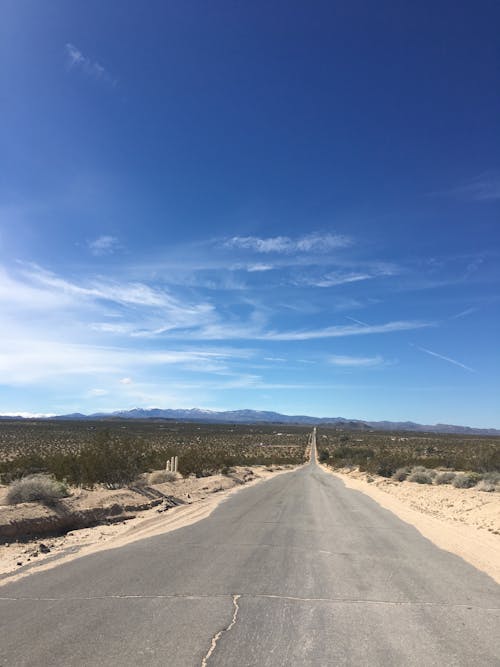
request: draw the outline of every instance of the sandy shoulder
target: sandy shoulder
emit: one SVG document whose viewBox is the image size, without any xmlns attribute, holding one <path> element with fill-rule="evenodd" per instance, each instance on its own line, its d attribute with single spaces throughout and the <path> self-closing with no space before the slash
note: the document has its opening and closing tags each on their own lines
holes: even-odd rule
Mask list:
<svg viewBox="0 0 500 667">
<path fill-rule="evenodd" d="M 78 558 L 105 550 L 118 548 L 135 541 L 163 534 L 189 525 L 208 517 L 221 502 L 233 493 L 296 468 L 296 466 L 285 466 L 278 468 L 268 468 L 261 465 L 250 468 L 237 467 L 231 476 L 216 475 L 203 478 L 188 478 L 169 483 L 154 485 L 161 492 L 184 500 L 185 504 L 163 511 L 157 507 L 137 512 L 133 518 L 121 522 L 70 531 L 64 535 L 33 540 L 0 545 L 0 586 L 20 579 L 34 573 L 47 570 Z M 99 502 L 104 502 L 105 492 L 101 490 Z M 89 503 L 88 492 L 81 492 Z"/>
<path fill-rule="evenodd" d="M 425 537 L 442 549 L 458 555 L 478 569 L 486 573 L 500 584 L 500 494 L 483 492 L 472 489 L 458 489 L 446 485 L 438 486 L 424 485 L 408 482 L 399 483 L 379 477 L 372 477 L 373 481 L 368 483 L 366 474 L 355 471 L 349 473 L 336 471 L 322 465 L 323 469 L 341 479 L 347 487 L 364 493 L 406 522 L 412 525 Z"/>
</svg>

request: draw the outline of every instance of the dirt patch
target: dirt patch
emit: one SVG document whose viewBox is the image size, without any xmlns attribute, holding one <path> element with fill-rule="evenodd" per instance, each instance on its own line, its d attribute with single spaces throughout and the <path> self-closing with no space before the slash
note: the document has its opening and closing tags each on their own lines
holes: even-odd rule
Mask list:
<svg viewBox="0 0 500 667">
<path fill-rule="evenodd" d="M 385 508 L 391 511 L 404 521 L 413 525 L 424 536 L 441 548 L 460 556 L 475 567 L 485 572 L 500 583 L 500 494 L 483 492 L 475 489 L 459 489 L 445 485 L 436 486 L 419 484 L 410 482 L 399 482 L 357 471 L 341 471 L 322 466 L 327 471 L 343 480 L 346 486 L 365 493 Z"/>
<path fill-rule="evenodd" d="M 116 548 L 137 540 L 171 531 L 198 521 L 208 516 L 223 499 L 244 485 L 252 484 L 290 470 L 296 466 L 270 467 L 257 466 L 251 468 L 235 467 L 229 475 L 218 475 L 202 478 L 187 478 L 147 487 L 115 490 L 99 489 L 91 491 L 73 489 L 73 495 L 61 502 L 59 507 L 48 507 L 35 503 L 0 507 L 0 534 L 16 533 L 11 542 L 4 536 L 0 551 L 0 585 L 94 552 L 105 549 Z M 5 495 L 5 486 L 0 492 L 0 505 Z M 69 528 L 69 532 L 58 536 L 53 534 Z"/>
</svg>

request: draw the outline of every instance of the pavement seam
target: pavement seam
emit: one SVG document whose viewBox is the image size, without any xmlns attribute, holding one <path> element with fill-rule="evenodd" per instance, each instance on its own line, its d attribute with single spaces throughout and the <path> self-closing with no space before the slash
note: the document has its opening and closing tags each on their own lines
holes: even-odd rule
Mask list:
<svg viewBox="0 0 500 667">
<path fill-rule="evenodd" d="M 396 606 L 418 606 L 474 609 L 488 611 L 499 611 L 500 607 L 491 607 L 481 606 L 470 603 L 455 603 L 424 601 L 386 600 L 350 598 L 331 598 L 291 596 L 271 594 L 243 594 L 246 599 L 269 599 L 284 600 L 294 602 L 311 602 L 339 604 L 366 604 Z M 220 598 L 225 598 L 228 594 L 211 594 L 203 595 L 181 594 L 174 594 L 136 595 L 125 594 L 121 595 L 83 596 L 55 597 L 14 597 L 0 596 L 0 601 L 59 602 L 82 601 L 129 600 L 181 599 L 190 600 L 196 600 Z M 237 602 L 243 595 L 232 595 L 236 613 L 239 609 Z M 227 632 L 231 626 L 220 632 Z"/>
<path fill-rule="evenodd" d="M 212 637 L 211 644 L 209 650 L 202 660 L 201 667 L 206 667 L 208 661 L 215 650 L 218 642 L 222 635 L 230 631 L 236 622 L 239 610 L 238 600 L 241 596 L 237 594 L 232 596 L 233 605 L 234 609 L 232 618 L 230 624 L 225 628 L 221 630 Z"/>
</svg>

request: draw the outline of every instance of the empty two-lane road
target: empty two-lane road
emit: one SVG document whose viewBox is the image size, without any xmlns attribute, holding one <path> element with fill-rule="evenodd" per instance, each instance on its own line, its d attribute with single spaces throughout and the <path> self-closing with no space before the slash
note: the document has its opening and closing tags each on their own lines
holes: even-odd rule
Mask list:
<svg viewBox="0 0 500 667">
<path fill-rule="evenodd" d="M 174 532 L 89 556 L 0 588 L 0 662 L 1 666 L 159 665 L 166 667 L 201 665 L 247 666 L 296 665 L 499 665 L 500 588 L 494 581 L 459 558 L 435 547 L 412 528 L 359 492 L 346 489 L 343 483 L 317 466 L 314 459 L 310 464 L 229 496 L 206 520 Z"/>
</svg>

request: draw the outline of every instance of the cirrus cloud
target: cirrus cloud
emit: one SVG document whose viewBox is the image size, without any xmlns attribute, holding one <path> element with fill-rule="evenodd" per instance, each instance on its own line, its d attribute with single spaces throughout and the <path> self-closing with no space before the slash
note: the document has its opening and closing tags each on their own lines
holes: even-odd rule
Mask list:
<svg viewBox="0 0 500 667">
<path fill-rule="evenodd" d="M 327 252 L 333 249 L 345 247 L 352 244 L 351 239 L 344 235 L 328 233 L 324 234 L 315 232 L 303 236 L 294 238 L 287 236 L 280 236 L 263 238 L 254 236 L 235 236 L 225 242 L 224 246 L 249 250 L 259 253 L 270 254 L 268 253 L 287 254 L 301 252 Z"/>
</svg>

